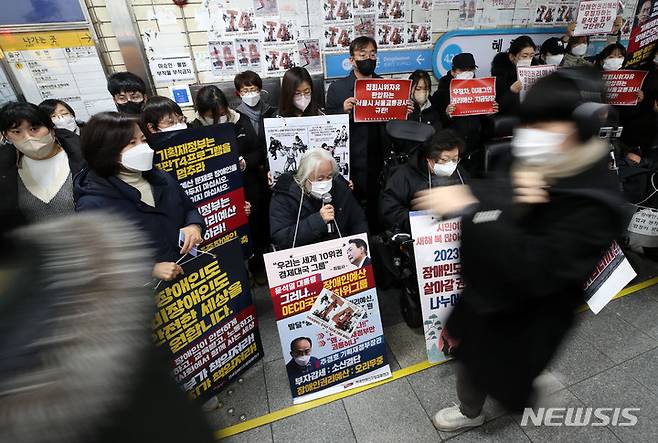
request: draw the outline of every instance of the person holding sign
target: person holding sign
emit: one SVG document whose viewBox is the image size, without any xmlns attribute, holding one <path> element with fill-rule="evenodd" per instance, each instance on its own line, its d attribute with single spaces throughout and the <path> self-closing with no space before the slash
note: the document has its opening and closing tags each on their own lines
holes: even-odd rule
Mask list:
<svg viewBox="0 0 658 443">
<path fill-rule="evenodd" d="M 431 78 L 427 72 L 423 70 L 416 70 L 408 78 L 412 81 L 411 86 L 411 97 L 414 109 L 407 117 L 407 120 L 419 121 L 432 126 L 437 130 L 441 128 L 441 122 L 440 111 L 437 110 L 430 98 L 432 86 Z"/>
<path fill-rule="evenodd" d="M 148 237 L 155 252 L 155 263 L 152 273 L 153 278 L 167 281 L 172 280 L 182 273 L 182 269 L 176 261 L 202 242 L 205 223 L 199 212 L 176 180 L 170 174 L 153 168 L 153 150 L 149 147 L 136 119 L 116 112 L 97 113 L 87 124 L 81 141 L 84 157 L 89 167 L 75 176 L 74 187 L 76 200 L 75 211 L 105 210 L 124 215 L 128 219 L 138 224 Z M 182 232 L 183 246 L 179 247 L 179 237 Z"/>
<path fill-rule="evenodd" d="M 407 162 L 399 167 L 388 180 L 380 198 L 380 215 L 385 229 L 395 232 L 411 233 L 409 214 L 414 196 L 420 191 L 441 186 L 448 186 L 458 184 L 466 184 L 468 176 L 459 163 L 464 143 L 452 130 L 447 129 L 437 132 L 429 143 L 418 149 L 414 150 Z"/>
<path fill-rule="evenodd" d="M 312 78 L 306 69 L 302 67 L 293 67 L 284 74 L 282 81 L 279 106 L 279 116 L 284 117 L 294 117 L 315 116 L 322 115 L 314 96 L 313 85 Z"/>
<path fill-rule="evenodd" d="M 341 236 L 357 234 L 367 231 L 367 224 L 363 211 L 354 197 L 347 182 L 338 172 L 336 161 L 327 150 L 320 148 L 312 148 L 302 155 L 296 174 L 284 173 L 279 177 L 273 189 L 270 211 L 271 239 L 277 248 L 283 249 L 315 243 Z"/>
<path fill-rule="evenodd" d="M 491 75 L 496 77 L 496 101 L 499 106 L 499 113 L 505 115 L 512 114 L 517 115 L 520 102 L 520 95 L 522 85 L 517 76 L 517 66 L 531 66 L 535 54 L 536 46 L 531 37 L 523 35 L 511 41 L 508 51 L 497 54 L 492 61 L 491 68 Z"/>
<path fill-rule="evenodd" d="M 375 71 L 377 60 L 377 42 L 370 37 L 362 36 L 352 40 L 349 50 L 350 56 L 349 60 L 352 66 L 352 71 L 349 76 L 335 81 L 329 86 L 326 101 L 326 114 L 336 114 L 345 113 L 350 114 L 350 178 L 353 183 L 355 195 L 361 205 L 366 208 L 368 223 L 373 231 L 379 230 L 376 203 L 378 196 L 378 180 L 383 163 L 383 153 L 388 151 L 389 143 L 384 123 L 354 123 L 353 114 L 354 107 L 357 101 L 354 93 L 356 79 L 364 79 L 381 78 Z"/>
<path fill-rule="evenodd" d="M 566 49 L 566 52 L 562 64 L 563 67 L 572 67 L 592 66 L 592 63 L 585 58 L 588 49 L 589 41 L 589 36 L 570 36 Z"/>
<path fill-rule="evenodd" d="M 607 46 L 596 56 L 594 66 L 604 71 L 616 71 L 622 68 L 626 54 L 626 48 L 622 45 L 618 43 L 614 43 Z"/>
<path fill-rule="evenodd" d="M 535 60 L 537 65 L 551 65 L 560 66 L 564 57 L 565 51 L 565 43 L 560 38 L 552 37 L 542 43 L 539 56 Z"/>
<path fill-rule="evenodd" d="M 446 325 L 451 337 L 457 341 L 455 354 L 460 366 L 457 372 L 457 393 L 461 405 L 440 410 L 432 419 L 438 429 L 448 431 L 481 425 L 485 421 L 481 409 L 488 394 L 510 410 L 518 411 L 530 405 L 534 379 L 542 372 L 557 350 L 574 320 L 576 308 L 584 302 L 584 284 L 598 264 L 603 253 L 624 229 L 623 202 L 616 176 L 608 167 L 608 145 L 597 136 L 607 113 L 607 107 L 602 103 L 603 84 L 591 70 L 562 69 L 538 80 L 520 106 L 521 126 L 515 130 L 512 146 L 515 162 L 511 179 L 502 183 L 491 181 L 481 188 L 460 186 L 435 188 L 419 195 L 415 206 L 447 218 L 457 215 L 462 217 L 461 258 L 465 289 Z M 587 100 L 599 96 L 596 103 Z"/>
</svg>

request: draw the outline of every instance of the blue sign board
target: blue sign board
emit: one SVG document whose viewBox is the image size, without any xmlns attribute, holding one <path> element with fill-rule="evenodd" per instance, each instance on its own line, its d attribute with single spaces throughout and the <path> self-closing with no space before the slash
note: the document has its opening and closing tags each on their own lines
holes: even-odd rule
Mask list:
<svg viewBox="0 0 658 443">
<path fill-rule="evenodd" d="M 421 49 L 383 50 L 378 52 L 376 73 L 381 75 L 412 72 L 418 69 L 428 71 L 432 69 L 432 48 Z M 345 77 L 349 75 L 352 68 L 349 58 L 349 53 L 334 53 L 332 54 L 325 54 L 324 62 L 325 70 L 325 78 L 334 78 Z"/>
<path fill-rule="evenodd" d="M 82 22 L 86 20 L 80 4 L 80 0 L 25 0 L 21 1 L 9 0 L 0 0 L 0 25 L 24 25 L 46 23 Z"/>
</svg>

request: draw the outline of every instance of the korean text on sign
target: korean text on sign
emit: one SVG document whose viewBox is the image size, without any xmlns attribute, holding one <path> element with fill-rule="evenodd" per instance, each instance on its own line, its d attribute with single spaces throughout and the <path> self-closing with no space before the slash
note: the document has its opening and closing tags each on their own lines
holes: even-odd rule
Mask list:
<svg viewBox="0 0 658 443">
<path fill-rule="evenodd" d="M 388 121 L 393 119 L 406 120 L 407 116 L 407 104 L 410 96 L 411 80 L 369 79 L 356 80 L 355 87 L 355 97 L 357 101 L 354 110 L 354 121 L 359 122 L 377 122 Z"/>
<path fill-rule="evenodd" d="M 486 78 L 482 78 L 465 80 L 453 79 L 450 84 L 450 103 L 456 105 L 452 117 L 470 115 L 491 114 L 495 112 L 494 105 L 496 101 L 495 92 L 495 77 L 490 77 Z"/>
</svg>

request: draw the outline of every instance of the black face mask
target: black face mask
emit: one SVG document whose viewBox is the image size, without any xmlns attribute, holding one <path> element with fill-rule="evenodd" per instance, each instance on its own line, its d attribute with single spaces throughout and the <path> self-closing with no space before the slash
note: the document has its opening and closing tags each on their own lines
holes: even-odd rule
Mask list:
<svg viewBox="0 0 658 443">
<path fill-rule="evenodd" d="M 123 104 L 116 104 L 118 111 L 125 114 L 139 114 L 141 113 L 144 102 L 135 102 L 129 101 Z"/>
<path fill-rule="evenodd" d="M 363 60 L 356 60 L 356 66 L 358 70 L 361 74 L 365 76 L 369 76 L 373 74 L 375 70 L 377 61 L 372 59 L 367 59 Z"/>
</svg>

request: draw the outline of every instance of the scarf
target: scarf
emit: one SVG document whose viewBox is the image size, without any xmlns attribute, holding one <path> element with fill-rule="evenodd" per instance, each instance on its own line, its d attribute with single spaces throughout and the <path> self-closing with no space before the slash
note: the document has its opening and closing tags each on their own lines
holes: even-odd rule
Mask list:
<svg viewBox="0 0 658 443">
<path fill-rule="evenodd" d="M 270 107 L 267 103 L 264 103 L 262 97 L 256 107 L 251 107 L 242 102 L 240 104 L 236 109 L 240 112 L 246 115 L 249 119 L 257 135 L 259 135 L 259 127 L 262 114 L 268 111 Z"/>
</svg>

